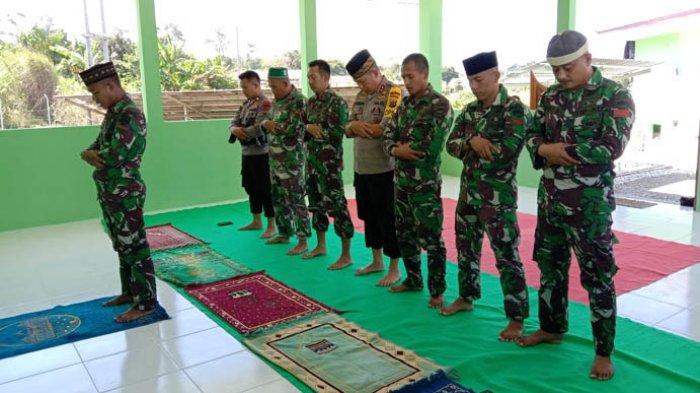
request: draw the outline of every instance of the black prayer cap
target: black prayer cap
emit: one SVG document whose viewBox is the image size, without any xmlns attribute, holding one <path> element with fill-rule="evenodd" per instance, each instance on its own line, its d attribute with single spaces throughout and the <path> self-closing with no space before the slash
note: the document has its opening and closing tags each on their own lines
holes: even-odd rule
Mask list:
<svg viewBox="0 0 700 393">
<path fill-rule="evenodd" d="M 371 68 L 377 64 L 371 55 L 368 50 L 364 49 L 354 55 L 347 64 L 345 68 L 351 76 L 355 79 L 359 78 L 371 69 Z"/>
<path fill-rule="evenodd" d="M 88 86 L 99 81 L 112 77 L 117 76 L 116 69 L 114 65 L 110 60 L 110 62 L 100 63 L 93 66 L 79 73 L 80 76 L 85 85 Z"/>
<path fill-rule="evenodd" d="M 463 65 L 465 69 L 467 76 L 471 76 L 477 74 L 481 72 L 498 66 L 497 56 L 495 51 L 490 52 L 483 52 L 463 60 Z"/>
</svg>

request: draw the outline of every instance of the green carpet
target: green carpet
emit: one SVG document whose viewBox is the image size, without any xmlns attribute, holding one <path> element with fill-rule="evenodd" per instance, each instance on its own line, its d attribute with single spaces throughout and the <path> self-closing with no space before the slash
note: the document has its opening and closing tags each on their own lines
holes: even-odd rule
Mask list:
<svg viewBox="0 0 700 393">
<path fill-rule="evenodd" d="M 546 345 L 524 349 L 512 344 L 499 342 L 496 337 L 505 324 L 500 286 L 497 278 L 487 274 L 482 275 L 483 294 L 474 311 L 446 318 L 427 307 L 428 293 L 392 294 L 374 285 L 380 276 L 353 277 L 354 267 L 334 272 L 327 271 L 326 267 L 339 253 L 340 241 L 329 231 L 329 255 L 308 261 L 283 255 L 291 245 L 264 246 L 257 232 L 240 232 L 235 229 L 250 220 L 247 202 L 152 215 L 146 218 L 148 226 L 170 222 L 185 231 L 209 242 L 215 250 L 247 265 L 254 270 L 263 269 L 271 276 L 332 307 L 346 312 L 343 317 L 445 367 L 452 368 L 461 376 L 460 383 L 477 391 L 488 389 L 500 392 L 700 392 L 700 344 L 623 318 L 618 318 L 618 332 L 614 357 L 617 373 L 613 380 L 606 382 L 589 380 L 588 373 L 594 354 L 587 306 L 575 303 L 570 305 L 570 331 L 561 345 Z M 362 235 L 357 233 L 353 239 L 352 254 L 357 267 L 370 261 L 370 253 L 364 246 Z M 537 311 L 536 290 L 530 290 L 531 316 L 526 323 L 527 332 L 537 329 Z M 457 270 L 455 264 L 448 264 L 448 289 L 445 295 L 450 302 L 455 296 Z M 276 368 L 285 378 L 304 391 L 311 391 L 283 370 Z M 232 219 L 234 226 L 218 227 L 215 223 Z M 226 324 L 211 313 L 206 313 L 226 329 Z M 227 330 L 240 341 L 241 336 L 231 328 Z M 192 300 L 201 309 L 205 308 Z"/>
</svg>

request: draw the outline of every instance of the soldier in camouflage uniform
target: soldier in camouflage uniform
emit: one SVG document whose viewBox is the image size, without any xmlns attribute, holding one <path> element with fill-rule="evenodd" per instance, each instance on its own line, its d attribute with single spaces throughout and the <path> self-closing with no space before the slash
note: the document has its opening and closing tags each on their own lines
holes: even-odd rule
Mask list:
<svg viewBox="0 0 700 393">
<path fill-rule="evenodd" d="M 455 216 L 455 227 L 459 269 L 459 298 L 451 305 L 442 310 L 442 315 L 451 315 L 459 311 L 472 309 L 474 300 L 480 298 L 480 261 L 483 236 L 485 231 L 495 255 L 503 292 L 505 313 L 510 322 L 498 337 L 505 341 L 513 341 L 522 335 L 523 320 L 529 316 L 528 295 L 524 271 L 518 251 L 520 233 L 517 221 L 517 188 L 516 175 L 518 158 L 522 149 L 526 131 L 531 126 L 532 117 L 528 108 L 516 97 L 510 97 L 505 87 L 499 84 L 499 74 L 496 52 L 478 54 L 463 61 L 471 89 L 477 100 L 468 104 L 456 119 L 454 128 L 448 139 L 447 148 L 449 154 L 463 161 L 464 165 L 461 181 L 460 194 Z"/>
<path fill-rule="evenodd" d="M 334 229 L 342 242 L 342 253 L 338 260 L 328 268 L 332 270 L 342 269 L 352 263 L 350 255 L 350 240 L 354 234 L 354 229 L 347 206 L 342 176 L 343 162 L 343 136 L 348 117 L 348 109 L 344 99 L 330 88 L 330 65 L 321 59 L 310 62 L 308 77 L 310 86 L 314 94 L 307 102 L 307 131 L 306 140 L 308 153 L 307 174 L 308 172 L 307 187 L 309 199 L 309 209 L 313 214 L 313 227 L 317 234 L 318 246 L 303 257 L 307 259 L 326 254 L 326 234 L 329 224 L 328 216 L 334 217 Z"/>
<path fill-rule="evenodd" d="M 445 282 L 446 251 L 442 237 L 443 212 L 441 196 L 441 153 L 452 122 L 452 112 L 449 100 L 434 90 L 428 82 L 429 68 L 427 60 L 422 54 L 411 54 L 402 61 L 402 77 L 410 96 L 402 102 L 386 128 L 384 144 L 386 152 L 397 159 L 394 178 L 396 201 L 396 227 L 399 245 L 408 277 L 400 284 L 391 288 L 392 292 L 420 290 L 423 286 L 420 255 L 424 248 L 428 255 L 428 285 L 431 298 L 428 306 L 434 308 L 442 307 Z"/>
<path fill-rule="evenodd" d="M 304 142 L 306 115 L 306 104 L 304 96 L 290 83 L 287 68 L 269 68 L 268 81 L 275 99 L 265 118 L 261 123 L 261 127 L 269 133 L 269 147 L 273 202 L 279 235 L 267 241 L 267 244 L 275 244 L 288 243 L 295 230 L 299 243 L 287 252 L 288 255 L 298 255 L 307 252 L 307 238 L 311 235 L 307 208 L 305 198 L 305 173 L 306 151 Z"/>
<path fill-rule="evenodd" d="M 549 44 L 547 55 L 558 83 L 547 89 L 540 101 L 535 115 L 534 127 L 525 140 L 535 167 L 544 169 L 538 192 L 538 222 L 536 231 L 534 257 L 541 271 L 539 295 L 539 312 L 540 330 L 521 340 L 521 345 L 530 346 L 545 342 L 560 342 L 568 328 L 567 312 L 568 298 L 568 274 L 571 258 L 570 247 L 575 252 L 581 272 L 581 284 L 588 291 L 596 356 L 590 374 L 591 379 L 610 380 L 614 372 L 610 357 L 613 352 L 616 320 L 616 298 L 613 277 L 617 270 L 613 253 L 613 243 L 617 241 L 611 229 L 612 221 L 611 214 L 615 207 L 613 189 L 615 173 L 613 161 L 621 156 L 629 139 L 634 117 L 634 104 L 629 92 L 620 85 L 603 77 L 598 69 L 592 66 L 586 38 L 576 31 L 565 31 L 553 37 Z"/>
<path fill-rule="evenodd" d="M 92 174 L 96 185 L 98 198 L 113 246 L 119 256 L 120 266 L 121 294 L 106 303 L 105 307 L 133 303 L 130 309 L 116 318 L 116 322 L 130 322 L 152 313 L 157 305 L 154 269 L 144 227 L 143 208 L 145 201 L 146 186 L 140 175 L 140 166 L 146 143 L 146 128 L 145 117 L 139 108 L 124 92 L 113 64 L 110 62 L 96 65 L 80 73 L 81 78 L 97 103 L 107 110 L 100 133 L 94 143 L 81 153 L 81 158 L 96 168 Z"/>
<path fill-rule="evenodd" d="M 267 229 L 260 237 L 266 239 L 275 235 L 274 207 L 272 202 L 267 135 L 261 130 L 260 125 L 271 105 L 271 101 L 262 94 L 259 75 L 254 71 L 248 70 L 239 75 L 242 90 L 246 99 L 234 115 L 229 128 L 230 132 L 229 143 L 240 142 L 242 155 L 241 168 L 242 185 L 249 197 L 250 210 L 253 215 L 253 220 L 250 224 L 243 226 L 238 230 L 257 230 L 262 228 L 261 214 L 263 210 L 267 219 Z"/>
<path fill-rule="evenodd" d="M 374 59 L 366 49 L 354 54 L 345 67 L 360 88 L 351 109 L 349 121 L 346 127 L 346 135 L 353 139 L 354 159 L 354 184 L 357 203 L 358 216 L 364 223 L 365 246 L 372 249 L 372 262 L 355 272 L 357 276 L 384 271 L 384 264 L 382 253 L 390 258 L 389 269 L 385 276 L 378 281 L 377 285 L 387 287 L 401 280 L 398 265 L 400 253 L 396 235 L 394 205 L 395 198 L 393 181 L 395 160 L 384 151 L 382 140 L 385 126 L 398 107 L 403 95 L 401 87 L 386 79 L 382 74 Z"/>
</svg>

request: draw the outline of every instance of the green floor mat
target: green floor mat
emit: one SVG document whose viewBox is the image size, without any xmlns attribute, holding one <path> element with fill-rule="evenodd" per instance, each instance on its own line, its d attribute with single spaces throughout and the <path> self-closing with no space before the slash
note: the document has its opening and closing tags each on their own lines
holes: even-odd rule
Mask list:
<svg viewBox="0 0 700 393">
<path fill-rule="evenodd" d="M 227 219 L 239 224 L 250 220 L 247 202 L 166 213 L 146 217 L 148 225 L 170 222 L 185 231 L 209 242 L 213 249 L 256 270 L 266 270 L 269 275 L 331 307 L 345 312 L 342 316 L 362 327 L 455 371 L 460 377 L 460 383 L 477 391 L 488 389 L 501 392 L 700 392 L 700 344 L 623 318 L 618 318 L 618 331 L 614 359 L 617 373 L 613 380 L 606 382 L 591 381 L 587 374 L 594 355 L 587 306 L 575 303 L 570 304 L 570 331 L 561 345 L 546 345 L 524 349 L 512 344 L 499 342 L 496 337 L 505 324 L 500 285 L 497 277 L 482 274 L 482 296 L 473 312 L 445 318 L 427 307 L 428 293 L 391 294 L 375 285 L 380 275 L 354 277 L 354 269 L 370 262 L 371 254 L 364 246 L 363 235 L 357 234 L 352 240 L 354 267 L 332 272 L 325 269 L 339 256 L 340 240 L 330 231 L 328 256 L 305 261 L 298 257 L 287 257 L 284 252 L 294 244 L 267 246 L 259 237 L 259 232 L 238 232 L 234 226 L 218 227 L 216 223 Z M 446 299 L 450 302 L 456 295 L 457 267 L 448 263 Z M 531 317 L 526 323 L 527 332 L 537 329 L 537 311 L 536 290 L 530 290 Z M 283 370 L 275 368 L 286 378 L 304 391 L 310 391 Z M 232 328 L 226 328 L 234 337 L 242 339 Z M 226 324 L 211 313 L 206 313 L 222 325 Z"/>
</svg>

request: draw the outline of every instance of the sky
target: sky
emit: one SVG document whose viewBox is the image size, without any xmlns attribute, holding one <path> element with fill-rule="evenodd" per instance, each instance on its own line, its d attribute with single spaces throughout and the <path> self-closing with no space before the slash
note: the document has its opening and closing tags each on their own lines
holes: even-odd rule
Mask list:
<svg viewBox="0 0 700 393">
<path fill-rule="evenodd" d="M 254 44 L 254 56 L 273 58 L 287 51 L 299 49 L 298 0 L 195 0 L 155 0 L 157 25 L 161 30 L 168 24 L 176 24 L 184 34 L 186 49 L 201 58 L 215 55 L 215 48 L 211 41 L 219 30 L 227 36 L 229 57 L 244 56 Z M 485 2 L 473 0 L 443 0 L 443 65 L 453 66 L 462 73 L 461 60 L 481 51 L 497 50 L 501 68 L 516 63 L 520 64 L 544 60 L 547 43 L 556 30 L 556 0 L 490 0 Z M 418 0 L 317 0 L 318 57 L 346 61 L 360 49 L 368 48 L 381 64 L 396 63 L 409 53 L 418 51 Z M 589 36 L 593 56 L 621 58 L 625 41 L 597 35 L 600 30 L 693 8 L 700 8 L 700 0 L 577 0 L 577 28 Z M 85 32 L 83 1 L 87 2 L 89 26 L 92 32 L 102 32 L 98 0 L 0 0 L 0 31 L 7 32 L 15 28 L 6 23 L 8 14 L 19 21 L 21 27 L 30 27 L 36 23 L 51 19 L 54 26 L 66 30 L 72 37 L 82 37 Z M 104 0 L 107 33 L 121 30 L 136 40 L 136 8 L 134 0 Z M 15 17 L 20 12 L 26 17 Z"/>
</svg>

